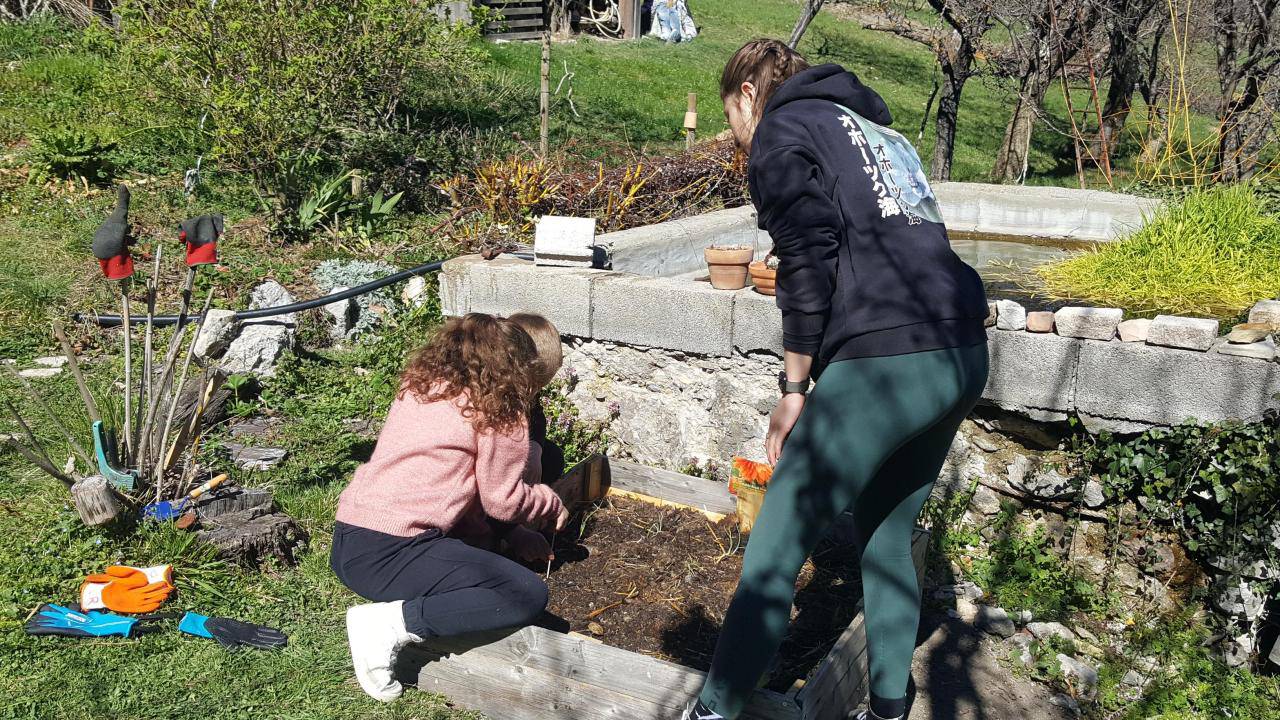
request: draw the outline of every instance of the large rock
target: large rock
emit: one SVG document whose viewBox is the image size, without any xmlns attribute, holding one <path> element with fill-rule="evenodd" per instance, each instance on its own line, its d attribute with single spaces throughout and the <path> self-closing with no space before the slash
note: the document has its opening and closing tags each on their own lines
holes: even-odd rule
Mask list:
<svg viewBox="0 0 1280 720">
<path fill-rule="evenodd" d="M 1092 509 L 1096 509 L 1102 507 L 1106 502 L 1106 498 L 1104 489 L 1101 483 L 1094 479 L 1090 479 L 1086 481 L 1083 494 L 1083 499 L 1086 506 Z"/>
<path fill-rule="evenodd" d="M 992 516 L 998 514 L 1002 508 L 1000 495 L 986 486 L 979 485 L 975 490 L 969 504 L 972 509 L 985 516 Z"/>
<path fill-rule="evenodd" d="M 295 337 L 296 317 L 292 312 L 270 317 L 243 321 L 241 330 L 222 358 L 221 365 L 229 374 L 254 374 L 268 377 L 274 374 L 277 362 L 283 353 L 292 347 Z M 285 288 L 275 281 L 269 281 L 257 287 L 252 293 L 250 309 L 257 309 L 283 306 L 294 303 L 294 298 Z"/>
<path fill-rule="evenodd" d="M 233 310 L 211 309 L 206 312 L 198 335 L 195 340 L 193 352 L 195 360 L 202 365 L 206 365 L 220 357 L 234 339 L 239 328 Z"/>
<path fill-rule="evenodd" d="M 1277 353 L 1277 347 L 1274 341 L 1268 337 L 1261 341 L 1249 343 L 1218 342 L 1213 347 L 1212 351 L 1219 354 L 1250 358 L 1265 361 L 1275 360 Z"/>
<path fill-rule="evenodd" d="M 1029 312 L 1026 318 L 1026 327 L 1029 332 L 1042 333 L 1050 333 L 1054 331 L 1055 325 L 1055 318 L 1052 312 L 1043 311 Z"/>
<path fill-rule="evenodd" d="M 1060 500 L 1075 496 L 1079 490 L 1079 483 L 1075 480 L 1065 476 L 1056 469 L 1051 467 L 1038 466 L 1025 456 L 1019 455 L 1007 468 L 1007 476 L 1010 486 L 1029 495 L 1046 500 Z"/>
<path fill-rule="evenodd" d="M 1115 308 L 1100 308 L 1072 306 L 1059 309 L 1055 314 L 1054 320 L 1058 335 L 1066 337 L 1109 341 L 1115 336 L 1117 328 L 1123 317 L 1123 311 Z"/>
<path fill-rule="evenodd" d="M 1255 592 L 1247 582 L 1240 581 L 1234 583 L 1226 582 L 1215 585 L 1211 598 L 1213 605 L 1228 616 L 1235 618 L 1239 618 L 1251 623 L 1262 613 L 1266 600 Z"/>
<path fill-rule="evenodd" d="M 1234 669 L 1246 667 L 1251 663 L 1255 646 L 1253 638 L 1246 634 L 1228 640 L 1224 643 L 1223 652 L 1223 660 L 1227 666 Z"/>
<path fill-rule="evenodd" d="M 1238 344 L 1250 344 L 1265 340 L 1274 331 L 1271 325 L 1267 323 L 1243 323 L 1235 325 L 1226 337 L 1227 342 Z"/>
<path fill-rule="evenodd" d="M 1057 657 L 1061 671 L 1071 682 L 1075 689 L 1078 697 L 1088 701 L 1094 700 L 1097 696 L 1099 678 L 1098 671 L 1087 663 L 1063 654 L 1059 653 Z"/>
<path fill-rule="evenodd" d="M 1262 300 L 1254 305 L 1249 312 L 1248 323 L 1264 323 L 1270 325 L 1274 331 L 1280 332 L 1280 300 Z"/>
<path fill-rule="evenodd" d="M 1073 641 L 1077 639 L 1077 634 L 1063 624 L 1056 622 L 1029 622 L 1026 627 L 1027 631 L 1031 633 L 1036 639 L 1043 640 L 1056 637 L 1065 640 L 1069 640 Z"/>
<path fill-rule="evenodd" d="M 427 287 L 427 280 L 422 276 L 414 276 L 407 281 L 401 293 L 401 299 L 404 304 L 415 308 L 420 307 L 428 300 Z"/>
<path fill-rule="evenodd" d="M 1001 299 L 996 302 L 997 308 L 996 328 L 1001 330 L 1016 331 L 1026 329 L 1027 314 L 1024 307 L 1020 304 L 1011 300 Z"/>
<path fill-rule="evenodd" d="M 1017 631 L 1015 624 L 1004 609 L 996 607 L 983 605 L 979 607 L 975 624 L 982 631 L 1004 638 L 1012 637 Z"/>
<path fill-rule="evenodd" d="M 1122 321 L 1117 328 L 1121 342 L 1140 342 L 1144 343 L 1148 340 L 1152 320 L 1145 318 L 1140 318 Z"/>
<path fill-rule="evenodd" d="M 1164 315 L 1159 315 L 1152 321 L 1147 340 L 1147 344 L 1200 351 L 1206 351 L 1213 345 L 1218 336 L 1219 321 L 1211 319 Z"/>
<path fill-rule="evenodd" d="M 48 379 L 60 375 L 63 370 L 59 367 L 41 367 L 37 368 L 31 368 L 18 371 L 18 375 L 23 378 L 30 379 Z"/>
<path fill-rule="evenodd" d="M 335 289 L 356 287 L 397 273 L 400 268 L 382 261 L 350 260 L 329 259 L 321 263 L 313 270 L 311 277 L 319 289 L 326 294 L 331 294 Z M 351 298 L 351 303 L 355 306 L 351 329 L 346 334 L 347 338 L 375 330 L 387 317 L 400 309 L 400 298 L 394 286 L 386 286 Z"/>
<path fill-rule="evenodd" d="M 337 341 L 344 340 L 354 327 L 359 315 L 359 308 L 352 297 L 322 306 L 324 311 L 330 320 L 330 338 Z M 338 286 L 331 289 L 327 294 L 332 295 L 340 293 L 350 289 L 345 286 Z"/>
</svg>

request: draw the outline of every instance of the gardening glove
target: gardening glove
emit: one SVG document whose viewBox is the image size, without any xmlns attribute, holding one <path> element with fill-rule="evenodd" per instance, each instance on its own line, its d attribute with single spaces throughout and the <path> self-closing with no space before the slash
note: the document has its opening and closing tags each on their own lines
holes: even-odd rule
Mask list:
<svg viewBox="0 0 1280 720">
<path fill-rule="evenodd" d="M 522 562 L 531 563 L 554 560 L 554 551 L 546 536 L 541 533 L 518 525 L 505 538 L 512 555 Z"/>
<path fill-rule="evenodd" d="M 179 239 L 186 243 L 186 265 L 193 268 L 198 265 L 213 264 L 217 263 L 217 240 L 222 236 L 224 229 L 224 220 L 221 214 L 206 214 L 183 221 L 179 226 Z"/>
<path fill-rule="evenodd" d="M 179 630 L 187 634 L 216 640 L 226 649 L 237 649 L 243 647 L 250 647 L 262 649 L 277 649 L 287 645 L 287 635 L 276 629 L 226 618 L 204 616 L 196 613 L 188 612 L 182 618 L 179 625 Z"/>
<path fill-rule="evenodd" d="M 106 278 L 113 280 L 122 280 L 131 276 L 134 270 L 132 258 L 129 249 L 132 239 L 129 234 L 128 217 L 130 194 L 128 187 L 122 183 L 119 187 L 117 204 L 113 212 L 94 233 L 92 244 L 92 252 L 99 262 L 101 270 Z"/>
<path fill-rule="evenodd" d="M 72 637 L 106 637 L 110 636 L 131 637 L 158 629 L 153 623 L 157 618 L 130 618 L 98 611 L 87 611 L 83 612 L 55 604 L 43 604 L 34 617 L 25 624 L 25 631 L 31 635 L 58 635 Z"/>
<path fill-rule="evenodd" d="M 169 596 L 175 588 L 172 582 L 172 566 L 162 565 L 146 568 L 139 568 L 127 566 L 112 566 L 107 568 L 105 573 L 89 575 L 81 586 L 80 597 L 80 606 L 87 610 L 106 608 L 117 612 L 132 613 L 147 613 L 156 610 Z"/>
</svg>

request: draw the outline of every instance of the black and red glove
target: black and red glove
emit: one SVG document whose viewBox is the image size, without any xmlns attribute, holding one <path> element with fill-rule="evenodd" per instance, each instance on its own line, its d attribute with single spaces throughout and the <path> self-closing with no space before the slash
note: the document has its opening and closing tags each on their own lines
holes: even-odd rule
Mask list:
<svg viewBox="0 0 1280 720">
<path fill-rule="evenodd" d="M 92 252 L 99 262 L 101 270 L 106 278 L 113 280 L 121 280 L 131 277 L 134 271 L 133 262 L 129 249 L 132 239 L 129 233 L 128 217 L 130 194 L 128 187 L 123 184 L 119 186 L 117 204 L 112 213 L 94 233 L 92 244 Z"/>
<path fill-rule="evenodd" d="M 186 264 L 190 267 L 217 263 L 217 242 L 224 232 L 224 216 L 217 214 L 207 214 L 185 220 L 179 226 L 179 239 L 186 244 Z"/>
</svg>

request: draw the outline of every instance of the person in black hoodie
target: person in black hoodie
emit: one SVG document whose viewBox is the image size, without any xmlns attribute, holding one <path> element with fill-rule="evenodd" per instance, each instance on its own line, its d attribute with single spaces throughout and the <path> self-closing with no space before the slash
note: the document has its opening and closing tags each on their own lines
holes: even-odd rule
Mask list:
<svg viewBox="0 0 1280 720">
<path fill-rule="evenodd" d="M 749 153 L 749 187 L 761 228 L 770 233 L 779 262 L 775 298 L 781 311 L 786 365 L 765 443 L 774 474 L 746 549 L 741 581 L 725 618 L 712 665 L 702 692 L 683 715 L 690 720 L 736 719 L 781 642 L 791 613 L 796 578 L 804 562 L 843 510 L 852 513 L 862 572 L 871 686 L 866 718 L 896 719 L 905 716 L 910 667 L 919 618 L 919 587 L 910 551 L 913 528 L 963 418 L 975 405 L 987 381 L 986 299 L 979 275 L 952 252 L 938 206 L 914 148 L 889 126 L 893 120 L 882 98 L 837 64 L 809 67 L 802 57 L 777 40 L 755 40 L 740 48 L 724 69 L 720 92 L 737 143 Z"/>
</svg>

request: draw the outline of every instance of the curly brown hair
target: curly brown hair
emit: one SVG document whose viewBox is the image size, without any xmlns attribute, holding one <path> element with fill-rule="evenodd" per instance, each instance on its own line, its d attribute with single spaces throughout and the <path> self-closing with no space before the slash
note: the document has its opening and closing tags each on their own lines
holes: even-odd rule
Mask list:
<svg viewBox="0 0 1280 720">
<path fill-rule="evenodd" d="M 458 399 L 465 394 L 465 401 L 461 405 L 463 413 L 477 431 L 510 432 L 527 421 L 527 414 L 540 389 L 540 366 L 537 348 L 528 333 L 508 319 L 480 313 L 471 313 L 463 317 L 448 320 L 436 333 L 430 342 L 415 353 L 404 370 L 400 395 L 410 392 L 423 402 Z"/>
</svg>

